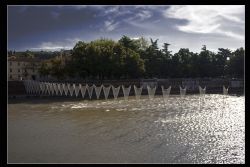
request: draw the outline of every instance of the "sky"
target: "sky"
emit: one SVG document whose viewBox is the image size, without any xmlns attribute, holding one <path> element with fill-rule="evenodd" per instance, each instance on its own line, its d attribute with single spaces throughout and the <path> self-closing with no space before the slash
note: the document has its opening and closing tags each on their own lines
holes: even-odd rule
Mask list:
<svg viewBox="0 0 250 167">
<path fill-rule="evenodd" d="M 161 50 L 164 43 L 170 43 L 169 50 L 175 53 L 181 48 L 188 48 L 193 52 L 200 52 L 202 45 L 206 45 L 207 49 L 217 52 L 218 48 L 227 48 L 234 50 L 241 47 L 245 48 L 245 5 L 136 5 L 87 5 L 65 6 L 58 5 L 54 6 L 14 6 L 10 5 L 8 8 L 7 23 L 8 21 L 8 50 L 24 51 L 27 50 L 48 50 L 52 51 L 64 49 L 72 49 L 79 40 L 87 42 L 102 38 L 112 39 L 118 41 L 124 34 L 131 38 L 136 39 L 143 36 L 149 41 L 151 37 L 154 40 L 158 39 L 158 45 Z"/>
</svg>

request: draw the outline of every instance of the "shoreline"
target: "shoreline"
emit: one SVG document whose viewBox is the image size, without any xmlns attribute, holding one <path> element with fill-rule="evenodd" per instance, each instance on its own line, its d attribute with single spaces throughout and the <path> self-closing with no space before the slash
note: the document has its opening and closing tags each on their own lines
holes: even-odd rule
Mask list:
<svg viewBox="0 0 250 167">
<path fill-rule="evenodd" d="M 94 98 L 90 99 L 85 97 L 86 98 L 71 96 L 73 97 L 67 96 L 68 97 L 62 96 L 31 96 L 21 95 L 23 96 L 18 95 L 14 97 L 8 97 L 8 104 L 13 104 L 25 102 L 29 102 L 34 103 L 38 102 L 41 103 L 60 102 L 69 102 L 90 101 L 88 102 L 95 101 L 105 101 L 105 98 L 100 98 L 98 99 Z M 238 96 L 236 97 L 246 96 L 243 94 L 228 94 L 228 96 Z M 128 100 L 134 100 L 136 99 L 135 96 L 130 96 L 129 95 Z M 148 99 L 148 95 L 141 95 L 141 99 Z M 181 95 L 177 94 L 171 94 L 168 96 L 173 97 L 177 97 Z M 224 94 L 216 93 L 212 93 L 208 94 L 205 95 L 222 95 Z M 197 96 L 200 94 L 188 94 L 186 96 Z M 121 96 L 116 99 L 118 100 L 124 100 L 124 97 Z M 155 95 L 156 98 L 163 98 L 162 95 Z M 112 97 L 110 97 L 106 100 L 116 100 Z"/>
</svg>

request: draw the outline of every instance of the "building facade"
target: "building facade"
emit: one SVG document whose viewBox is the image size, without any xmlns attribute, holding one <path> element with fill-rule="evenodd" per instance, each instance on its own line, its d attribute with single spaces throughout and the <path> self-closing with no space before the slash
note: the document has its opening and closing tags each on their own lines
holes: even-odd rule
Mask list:
<svg viewBox="0 0 250 167">
<path fill-rule="evenodd" d="M 8 72 L 8 80 L 10 81 L 27 80 L 27 79 L 38 80 L 40 77 L 39 73 L 39 69 L 41 65 L 41 63 L 39 59 L 30 58 L 26 58 L 22 57 L 17 58 L 14 56 L 10 57 L 8 57 L 8 66 L 7 64 Z"/>
</svg>

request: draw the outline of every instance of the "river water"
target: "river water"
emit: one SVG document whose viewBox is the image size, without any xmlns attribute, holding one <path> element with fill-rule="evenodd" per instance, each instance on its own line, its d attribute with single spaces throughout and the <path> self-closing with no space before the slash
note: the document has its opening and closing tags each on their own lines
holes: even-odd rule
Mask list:
<svg viewBox="0 0 250 167">
<path fill-rule="evenodd" d="M 36 99 L 14 100 L 8 104 L 8 163 L 245 163 L 245 96 L 227 96 L 211 94 L 207 95 L 203 98 L 198 95 L 189 95 L 183 98 L 174 95 L 164 100 L 161 96 L 157 96 L 150 101 L 147 96 L 143 96 L 138 101 L 133 97 L 129 97 L 129 101 L 122 98 L 103 100 L 90 100 L 44 99 Z"/>
</svg>

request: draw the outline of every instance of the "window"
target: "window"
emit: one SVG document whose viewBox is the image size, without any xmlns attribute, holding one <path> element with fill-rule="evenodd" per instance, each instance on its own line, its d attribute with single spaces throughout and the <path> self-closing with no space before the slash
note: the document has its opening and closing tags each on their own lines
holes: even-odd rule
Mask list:
<svg viewBox="0 0 250 167">
<path fill-rule="evenodd" d="M 10 72 L 12 72 L 12 69 L 10 67 Z"/>
<path fill-rule="evenodd" d="M 20 66 L 20 62 L 18 62 L 18 66 Z"/>
<path fill-rule="evenodd" d="M 12 75 L 10 75 L 10 79 L 12 79 Z"/>
<path fill-rule="evenodd" d="M 18 69 L 18 72 L 20 72 L 20 69 Z"/>
</svg>

